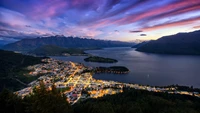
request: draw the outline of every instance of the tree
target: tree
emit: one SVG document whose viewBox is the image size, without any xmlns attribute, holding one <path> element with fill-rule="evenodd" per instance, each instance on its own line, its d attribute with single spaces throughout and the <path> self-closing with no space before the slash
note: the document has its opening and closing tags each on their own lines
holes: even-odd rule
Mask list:
<svg viewBox="0 0 200 113">
<path fill-rule="evenodd" d="M 40 86 L 40 87 L 35 89 L 33 94 L 32 95 L 27 97 L 26 100 L 26 101 L 31 103 L 30 105 L 29 103 L 28 109 L 29 109 L 31 113 L 72 113 L 73 111 L 70 105 L 67 101 L 65 96 L 58 91 L 54 85 L 52 86 L 52 90 L 46 90 L 46 89 L 43 83 L 41 81 Z"/>
<path fill-rule="evenodd" d="M 24 113 L 24 109 L 25 109 L 23 105 L 22 99 L 8 90 L 6 89 L 4 89 L 0 94 L 0 105 L 1 107 L 0 112 L 3 113 Z"/>
</svg>

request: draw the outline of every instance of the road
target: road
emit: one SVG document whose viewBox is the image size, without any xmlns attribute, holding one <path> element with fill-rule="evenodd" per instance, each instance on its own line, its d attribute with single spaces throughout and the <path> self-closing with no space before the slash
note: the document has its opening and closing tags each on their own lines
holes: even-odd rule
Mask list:
<svg viewBox="0 0 200 113">
<path fill-rule="evenodd" d="M 76 68 L 76 70 L 72 73 L 74 74 L 71 74 L 68 78 L 70 79 L 68 81 L 64 83 L 65 85 L 70 83 L 70 82 L 73 78 L 73 76 L 79 71 L 78 67 L 77 69 L 75 64 L 76 63 L 70 62 L 73 68 Z M 79 77 L 79 79 L 80 79 L 80 78 Z"/>
</svg>

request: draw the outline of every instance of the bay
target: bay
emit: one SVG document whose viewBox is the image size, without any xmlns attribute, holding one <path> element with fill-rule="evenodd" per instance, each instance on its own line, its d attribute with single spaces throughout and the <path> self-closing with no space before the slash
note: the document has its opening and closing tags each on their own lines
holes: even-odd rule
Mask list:
<svg viewBox="0 0 200 113">
<path fill-rule="evenodd" d="M 128 83 L 133 83 L 145 85 L 158 86 L 164 86 L 168 85 L 177 84 L 187 86 L 192 86 L 200 88 L 200 56 L 182 55 L 174 55 L 154 54 L 135 51 L 135 49 L 127 47 L 124 47 L 120 48 L 106 48 L 98 50 L 89 50 L 85 52 L 93 55 L 115 59 L 119 61 L 116 63 L 103 63 L 85 62 L 84 59 L 88 56 L 71 56 L 67 57 L 63 56 L 52 56 L 52 58 L 67 61 L 79 62 L 85 64 L 83 65 L 95 67 L 102 66 L 106 67 L 113 66 L 124 66 L 130 69 L 130 73 L 121 75 L 115 74 L 108 74 L 104 73 L 100 74 L 94 74 L 94 78 L 99 79 L 107 80 L 111 80 Z"/>
</svg>

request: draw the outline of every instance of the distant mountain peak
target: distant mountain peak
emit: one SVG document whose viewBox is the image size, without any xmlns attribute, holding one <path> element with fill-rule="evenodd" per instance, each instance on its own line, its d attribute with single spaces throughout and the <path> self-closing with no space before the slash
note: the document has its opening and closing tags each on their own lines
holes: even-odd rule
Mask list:
<svg viewBox="0 0 200 113">
<path fill-rule="evenodd" d="M 77 47 L 95 47 L 99 48 L 106 47 L 130 47 L 134 44 L 133 42 L 129 42 L 113 41 L 101 40 L 91 39 L 75 37 L 66 37 L 63 35 L 54 35 L 56 36 L 43 37 L 39 37 L 31 39 L 23 39 L 17 42 L 5 45 L 3 48 L 3 49 L 15 51 L 28 51 L 33 50 L 41 46 L 46 45 L 54 45 L 62 47 L 76 48 Z"/>
<path fill-rule="evenodd" d="M 200 30 L 196 31 L 187 33 L 179 33 L 174 35 L 166 36 L 160 38 L 154 41 L 151 41 L 143 45 L 138 47 L 136 50 L 139 51 L 152 53 L 167 54 L 183 54 L 196 55 L 200 55 Z"/>
<path fill-rule="evenodd" d="M 134 40 L 129 41 L 132 42 L 133 42 L 137 44 L 148 41 L 150 40 L 146 40 L 136 39 Z"/>
</svg>

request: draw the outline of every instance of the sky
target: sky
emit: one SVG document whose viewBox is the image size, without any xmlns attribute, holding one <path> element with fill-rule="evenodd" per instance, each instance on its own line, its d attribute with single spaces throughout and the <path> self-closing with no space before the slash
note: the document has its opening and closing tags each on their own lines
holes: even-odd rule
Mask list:
<svg viewBox="0 0 200 113">
<path fill-rule="evenodd" d="M 157 39 L 163 36 L 175 34 L 181 32 L 188 32 L 195 31 L 200 29 L 200 0 L 0 0 L 0 41 L 15 41 L 19 40 L 23 38 L 34 38 L 42 36 L 60 35 L 71 36 L 75 36 L 87 38 L 101 39 L 105 40 L 109 40 L 132 41 L 138 39 L 142 40 L 146 40 Z"/>
</svg>

